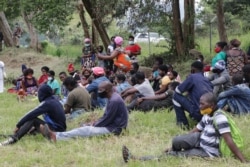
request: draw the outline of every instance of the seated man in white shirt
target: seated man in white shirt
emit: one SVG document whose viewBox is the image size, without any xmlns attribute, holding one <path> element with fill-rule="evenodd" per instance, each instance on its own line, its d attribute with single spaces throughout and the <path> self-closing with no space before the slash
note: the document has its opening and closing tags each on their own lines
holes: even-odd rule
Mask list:
<svg viewBox="0 0 250 167">
<path fill-rule="evenodd" d="M 132 100 L 128 106 L 127 107 L 129 111 L 135 108 L 137 102 L 137 98 L 144 97 L 153 96 L 155 95 L 154 91 L 152 87 L 147 79 L 145 79 L 145 74 L 142 72 L 137 72 L 135 75 L 135 77 L 136 85 L 126 90 L 121 93 L 122 97 L 124 98 L 130 95 L 133 95 Z"/>
</svg>

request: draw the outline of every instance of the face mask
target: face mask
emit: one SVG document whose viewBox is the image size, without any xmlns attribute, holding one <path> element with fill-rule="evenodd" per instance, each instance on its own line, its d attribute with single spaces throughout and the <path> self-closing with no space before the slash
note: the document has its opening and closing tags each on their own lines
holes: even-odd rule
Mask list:
<svg viewBox="0 0 250 167">
<path fill-rule="evenodd" d="M 135 70 L 130 70 L 130 74 L 132 75 L 136 73 Z"/>
<path fill-rule="evenodd" d="M 84 75 L 85 78 L 89 78 L 90 75 Z"/>
<path fill-rule="evenodd" d="M 98 91 L 98 96 L 101 98 L 106 98 L 107 94 L 107 93 L 108 92 L 104 91 L 100 93 Z"/>
<path fill-rule="evenodd" d="M 134 41 L 129 41 L 129 45 L 133 45 L 134 43 Z"/>
<path fill-rule="evenodd" d="M 201 114 L 203 115 L 208 114 L 208 115 L 212 113 L 212 111 L 213 111 L 211 107 L 208 107 L 208 108 L 201 110 L 200 111 Z"/>
<path fill-rule="evenodd" d="M 53 78 L 52 77 L 48 77 L 48 79 L 50 82 Z"/>
<path fill-rule="evenodd" d="M 86 47 L 90 46 L 90 43 L 86 43 L 84 44 L 85 46 Z"/>
<path fill-rule="evenodd" d="M 214 49 L 215 53 L 219 53 L 221 50 L 221 48 L 219 47 L 217 47 Z"/>
</svg>

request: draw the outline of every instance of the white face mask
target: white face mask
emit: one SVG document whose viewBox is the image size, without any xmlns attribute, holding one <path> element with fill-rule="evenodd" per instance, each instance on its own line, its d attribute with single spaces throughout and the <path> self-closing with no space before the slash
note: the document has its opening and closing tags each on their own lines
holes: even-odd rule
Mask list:
<svg viewBox="0 0 250 167">
<path fill-rule="evenodd" d="M 52 77 L 48 77 L 48 79 L 50 82 L 53 78 Z"/>
<path fill-rule="evenodd" d="M 129 45 L 133 45 L 134 43 L 134 41 L 129 41 Z"/>
<path fill-rule="evenodd" d="M 91 46 L 90 45 L 90 43 L 85 43 L 85 47 Z"/>
</svg>

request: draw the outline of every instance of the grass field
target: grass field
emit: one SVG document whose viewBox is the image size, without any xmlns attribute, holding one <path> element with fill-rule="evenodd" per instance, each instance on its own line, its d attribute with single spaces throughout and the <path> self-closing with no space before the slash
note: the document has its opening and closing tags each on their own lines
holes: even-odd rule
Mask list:
<svg viewBox="0 0 250 167">
<path fill-rule="evenodd" d="M 129 121 L 128 130 L 121 136 L 110 136 L 86 138 L 79 138 L 66 141 L 59 141 L 55 144 L 48 141 L 39 134 L 35 136 L 25 136 L 18 142 L 16 144 L 0 148 L 1 151 L 0 166 L 5 167 L 20 167 L 43 166 L 47 167 L 68 166 L 76 167 L 80 166 L 97 167 L 129 166 L 133 167 L 138 166 L 143 166 L 147 167 L 158 166 L 199 167 L 211 166 L 249 166 L 249 164 L 242 164 L 233 158 L 226 159 L 222 158 L 210 159 L 194 158 L 166 157 L 160 161 L 134 162 L 130 161 L 127 165 L 123 161 L 121 151 L 122 146 L 125 145 L 136 155 L 161 155 L 164 149 L 170 146 L 172 136 L 188 132 L 183 131 L 175 125 L 175 115 L 173 111 L 169 112 L 165 109 L 157 112 L 151 112 L 147 113 L 139 112 L 132 112 L 129 116 Z M 0 102 L 0 134 L 11 134 L 14 129 L 17 122 L 24 114 L 38 104 L 38 101 L 31 101 L 31 100 L 21 103 L 16 100 L 16 96 L 12 94 L 2 93 L 0 96 L 1 101 Z M 245 140 L 245 144 L 244 155 L 250 159 L 250 143 L 249 139 L 248 126 L 250 123 L 250 116 L 244 117 L 235 117 L 236 120 L 243 133 L 242 134 Z M 101 116 L 103 111 L 97 110 L 96 111 L 85 114 L 78 119 L 67 123 L 69 130 L 75 127 L 78 127 L 80 123 L 86 121 L 94 116 Z M 0 140 L 4 140 L 6 138 L 1 137 Z"/>
</svg>

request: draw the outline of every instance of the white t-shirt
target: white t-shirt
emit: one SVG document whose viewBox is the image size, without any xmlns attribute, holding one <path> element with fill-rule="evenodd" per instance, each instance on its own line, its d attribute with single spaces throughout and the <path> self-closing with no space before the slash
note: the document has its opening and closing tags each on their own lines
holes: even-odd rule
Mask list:
<svg viewBox="0 0 250 167">
<path fill-rule="evenodd" d="M 147 79 L 145 79 L 145 81 L 143 83 L 134 85 L 134 88 L 138 90 L 139 93 L 146 97 L 153 96 L 155 96 L 155 94 L 153 89 L 151 85 Z"/>
</svg>

